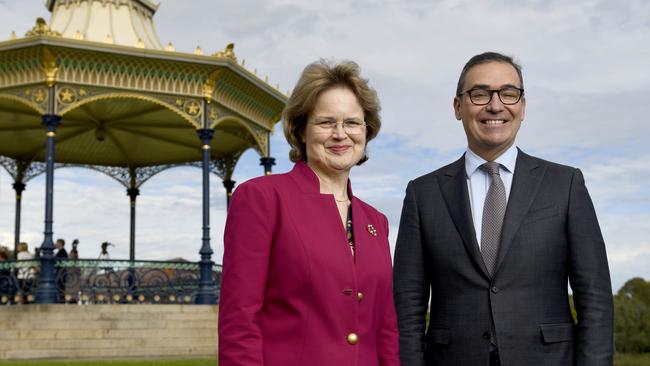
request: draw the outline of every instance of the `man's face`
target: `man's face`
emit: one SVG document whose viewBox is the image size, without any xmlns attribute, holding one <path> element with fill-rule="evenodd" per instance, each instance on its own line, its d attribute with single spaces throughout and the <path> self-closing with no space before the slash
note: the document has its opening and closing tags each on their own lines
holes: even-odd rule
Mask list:
<svg viewBox="0 0 650 366">
<path fill-rule="evenodd" d="M 55 243 L 55 248 L 57 249 L 61 249 L 63 247 L 63 243 L 59 240 L 58 239 Z"/>
<path fill-rule="evenodd" d="M 487 105 L 474 105 L 466 92 L 454 98 L 454 108 L 456 118 L 462 121 L 470 149 L 475 153 L 488 161 L 494 160 L 512 145 L 525 114 L 525 98 L 522 96 L 520 101 L 512 105 L 504 105 L 495 92 Z M 520 88 L 522 87 L 516 70 L 510 64 L 501 62 L 489 62 L 471 67 L 466 74 L 465 82 L 462 91 L 478 88 L 497 90 L 508 86 Z"/>
</svg>

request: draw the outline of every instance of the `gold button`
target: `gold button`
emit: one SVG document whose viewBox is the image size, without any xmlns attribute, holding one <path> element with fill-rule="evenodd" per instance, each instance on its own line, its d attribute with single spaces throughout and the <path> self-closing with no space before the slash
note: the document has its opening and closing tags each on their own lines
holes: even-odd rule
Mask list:
<svg viewBox="0 0 650 366">
<path fill-rule="evenodd" d="M 348 343 L 351 345 L 356 345 L 358 342 L 358 337 L 356 333 L 349 333 L 346 338 Z"/>
<path fill-rule="evenodd" d="M 359 302 L 361 302 L 363 298 L 363 294 L 362 292 L 358 292 L 357 297 Z"/>
</svg>

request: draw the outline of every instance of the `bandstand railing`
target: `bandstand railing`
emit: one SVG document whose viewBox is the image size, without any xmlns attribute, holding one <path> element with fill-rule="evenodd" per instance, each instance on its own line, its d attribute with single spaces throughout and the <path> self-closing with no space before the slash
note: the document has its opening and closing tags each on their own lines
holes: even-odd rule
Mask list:
<svg viewBox="0 0 650 366">
<path fill-rule="evenodd" d="M 190 304 L 195 302 L 199 289 L 199 264 L 190 262 L 113 260 L 59 259 L 56 263 L 56 284 L 59 303 L 92 304 Z M 0 262 L 0 305 L 34 304 L 38 287 L 40 260 L 14 260 Z M 215 264 L 212 268 L 212 274 L 216 285 L 217 299 L 221 281 L 221 266 Z"/>
</svg>

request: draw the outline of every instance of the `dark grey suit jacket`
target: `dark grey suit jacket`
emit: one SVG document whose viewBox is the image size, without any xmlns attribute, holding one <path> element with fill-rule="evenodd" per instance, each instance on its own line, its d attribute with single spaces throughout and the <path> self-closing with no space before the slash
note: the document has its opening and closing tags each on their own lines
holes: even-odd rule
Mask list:
<svg viewBox="0 0 650 366">
<path fill-rule="evenodd" d="M 394 268 L 394 292 L 399 325 L 401 361 L 404 366 L 440 365 L 487 366 L 493 321 L 502 365 L 510 366 L 529 365 L 585 366 L 612 365 L 613 345 L 613 309 L 611 285 L 605 247 L 595 213 L 580 170 L 535 158 L 519 151 L 505 217 L 495 274 L 490 277 L 482 260 L 473 225 L 467 185 L 464 158 L 409 183 L 404 202 L 396 248 Z M 569 306 L 567 286 L 569 281 L 572 289 L 578 320 L 574 326 Z M 425 333 L 425 317 L 430 297 L 430 323 Z"/>
</svg>

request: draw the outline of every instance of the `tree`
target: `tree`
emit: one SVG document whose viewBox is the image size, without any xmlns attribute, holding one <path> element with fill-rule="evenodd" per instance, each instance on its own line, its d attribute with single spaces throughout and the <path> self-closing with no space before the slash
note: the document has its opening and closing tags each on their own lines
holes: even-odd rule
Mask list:
<svg viewBox="0 0 650 366">
<path fill-rule="evenodd" d="M 616 350 L 620 352 L 633 353 L 650 352 L 650 283 L 641 278 L 634 278 L 627 281 L 614 298 L 615 310 L 615 342 Z"/>
</svg>

